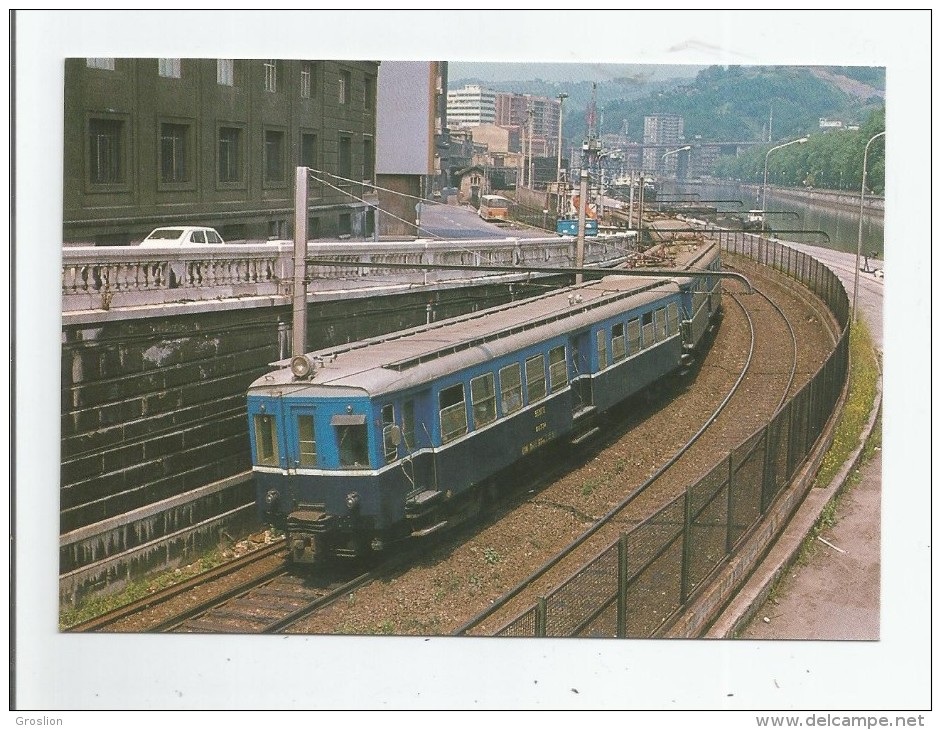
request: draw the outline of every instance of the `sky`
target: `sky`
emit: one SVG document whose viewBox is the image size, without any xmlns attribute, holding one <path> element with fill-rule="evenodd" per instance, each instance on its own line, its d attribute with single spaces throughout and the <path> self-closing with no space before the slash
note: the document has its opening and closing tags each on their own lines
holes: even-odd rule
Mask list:
<svg viewBox="0 0 941 730">
<path fill-rule="evenodd" d="M 573 82 L 589 80 L 601 82 L 615 78 L 634 78 L 645 81 L 657 81 L 672 78 L 693 78 L 704 66 L 654 64 L 582 63 L 540 63 L 448 61 L 448 80 L 477 78 L 494 83 L 539 79 L 552 82 Z"/>
</svg>

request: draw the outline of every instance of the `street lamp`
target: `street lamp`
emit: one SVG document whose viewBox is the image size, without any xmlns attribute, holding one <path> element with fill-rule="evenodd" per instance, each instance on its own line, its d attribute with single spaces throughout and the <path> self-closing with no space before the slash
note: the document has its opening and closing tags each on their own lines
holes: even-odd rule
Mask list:
<svg viewBox="0 0 941 730">
<path fill-rule="evenodd" d="M 562 144 L 563 107 L 564 99 L 568 98 L 568 94 L 563 92 L 558 95 L 559 105 L 558 139 L 557 142 L 557 176 L 556 180 L 557 186 L 556 209 L 556 215 L 559 219 L 562 215 L 562 200 L 563 196 L 562 181 L 562 170 L 561 166 L 563 142 Z"/>
<path fill-rule="evenodd" d="M 691 150 L 690 144 L 685 146 L 674 150 L 669 151 L 665 153 L 661 156 L 661 169 L 666 170 L 662 163 L 665 158 L 671 155 L 677 154 L 680 152 Z"/>
<path fill-rule="evenodd" d="M 877 138 L 885 135 L 885 130 L 875 135 L 867 142 L 864 153 L 864 157 L 860 201 L 860 207 L 858 237 L 854 278 L 854 282 L 853 305 L 852 309 L 853 315 L 852 319 L 855 323 L 857 316 L 857 300 L 859 273 L 859 261 L 861 253 L 863 216 L 864 212 L 864 204 L 866 189 L 867 165 L 868 152 L 870 144 Z"/>
<path fill-rule="evenodd" d="M 557 182 L 561 182 L 561 167 L 562 145 L 562 125 L 563 117 L 562 112 L 564 99 L 568 98 L 568 93 L 560 93 L 557 98 L 558 98 L 560 103 L 559 110 L 558 138 L 557 161 Z"/>
<path fill-rule="evenodd" d="M 801 144 L 808 141 L 808 137 L 804 137 L 770 148 L 766 154 L 764 169 L 764 176 L 762 190 L 762 231 L 765 231 L 765 205 L 768 169 L 768 162 L 771 152 L 793 144 Z"/>
</svg>

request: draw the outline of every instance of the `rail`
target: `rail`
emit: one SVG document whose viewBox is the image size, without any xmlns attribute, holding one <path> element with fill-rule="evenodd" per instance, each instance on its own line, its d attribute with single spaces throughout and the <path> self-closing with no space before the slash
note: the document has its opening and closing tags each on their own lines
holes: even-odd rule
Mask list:
<svg viewBox="0 0 941 730">
<path fill-rule="evenodd" d="M 273 241 L 265 243 L 213 245 L 186 249 L 130 246 L 112 247 L 64 247 L 62 257 L 62 304 L 64 313 L 123 310 L 176 303 L 255 298 L 269 304 L 289 304 L 293 281 L 293 241 Z M 573 267 L 575 260 L 575 239 L 555 235 L 537 238 L 505 238 L 480 240 L 344 241 L 309 241 L 307 273 L 311 295 L 342 295 L 352 289 L 374 289 L 463 283 L 495 274 L 456 267 L 503 266 L 502 276 L 513 276 L 512 267 Z M 585 266 L 610 267 L 626 259 L 628 240 L 623 234 L 595 237 L 585 245 Z M 335 262 L 328 266 L 317 263 L 323 258 Z"/>
<path fill-rule="evenodd" d="M 842 333 L 833 351 L 811 380 L 779 409 L 769 423 L 755 432 L 681 495 L 610 544 L 593 561 L 496 630 L 496 636 L 531 637 L 608 636 L 622 638 L 646 638 L 663 636 L 683 622 L 680 617 L 702 596 L 719 571 L 777 506 L 776 502 L 809 458 L 844 392 L 849 369 L 849 299 L 837 276 L 818 260 L 782 244 L 749 234 L 708 227 L 708 231 L 719 238 L 724 251 L 746 257 L 798 280 L 827 303 L 838 322 Z M 695 636 L 703 629 L 713 608 L 699 610 L 682 635 Z M 491 607 L 454 632 L 465 636 L 495 612 Z M 778 514 L 778 525 L 786 524 L 786 515 Z"/>
</svg>

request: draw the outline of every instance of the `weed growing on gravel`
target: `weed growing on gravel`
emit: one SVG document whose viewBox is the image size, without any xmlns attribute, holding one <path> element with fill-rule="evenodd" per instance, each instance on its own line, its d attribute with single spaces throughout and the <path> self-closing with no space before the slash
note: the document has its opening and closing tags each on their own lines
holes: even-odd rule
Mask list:
<svg viewBox="0 0 941 730">
<path fill-rule="evenodd" d="M 108 595 L 94 595 L 74 606 L 60 606 L 59 629 L 64 630 L 122 607 L 146 596 L 169 587 L 226 562 L 221 549 L 214 549 L 190 565 L 168 570 L 160 574 L 136 580 L 130 583 L 119 592 Z"/>
<path fill-rule="evenodd" d="M 488 564 L 493 565 L 500 562 L 501 558 L 498 552 L 494 549 L 489 547 L 484 549 L 484 559 Z"/>
<path fill-rule="evenodd" d="M 860 322 L 852 326 L 850 336 L 850 390 L 842 418 L 837 426 L 831 446 L 824 458 L 818 473 L 815 486 L 825 487 L 829 484 L 858 445 L 861 433 L 868 419 L 875 399 L 880 372 L 879 365 L 868 328 Z"/>
<path fill-rule="evenodd" d="M 581 492 L 582 496 L 586 497 L 591 495 L 600 485 L 600 481 L 596 479 L 588 479 L 583 485 Z"/>
</svg>

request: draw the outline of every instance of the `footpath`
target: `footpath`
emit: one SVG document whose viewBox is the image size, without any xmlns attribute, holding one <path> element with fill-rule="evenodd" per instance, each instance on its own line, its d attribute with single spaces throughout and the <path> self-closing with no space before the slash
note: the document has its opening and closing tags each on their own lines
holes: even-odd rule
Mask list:
<svg viewBox="0 0 941 730">
<path fill-rule="evenodd" d="M 823 488 L 813 488 L 765 559 L 707 635 L 712 638 L 823 640 L 879 640 L 880 634 L 882 453 L 878 448 L 870 460 L 861 463 L 865 442 L 878 426 L 882 392 L 880 383 L 875 404 L 857 449 L 830 485 Z M 828 525 L 805 547 L 805 542 L 828 505 L 836 498 L 835 508 Z M 881 318 L 881 300 L 873 315 Z M 843 281 L 850 293 L 854 283 Z M 874 344 L 881 350 L 881 339 Z"/>
</svg>

